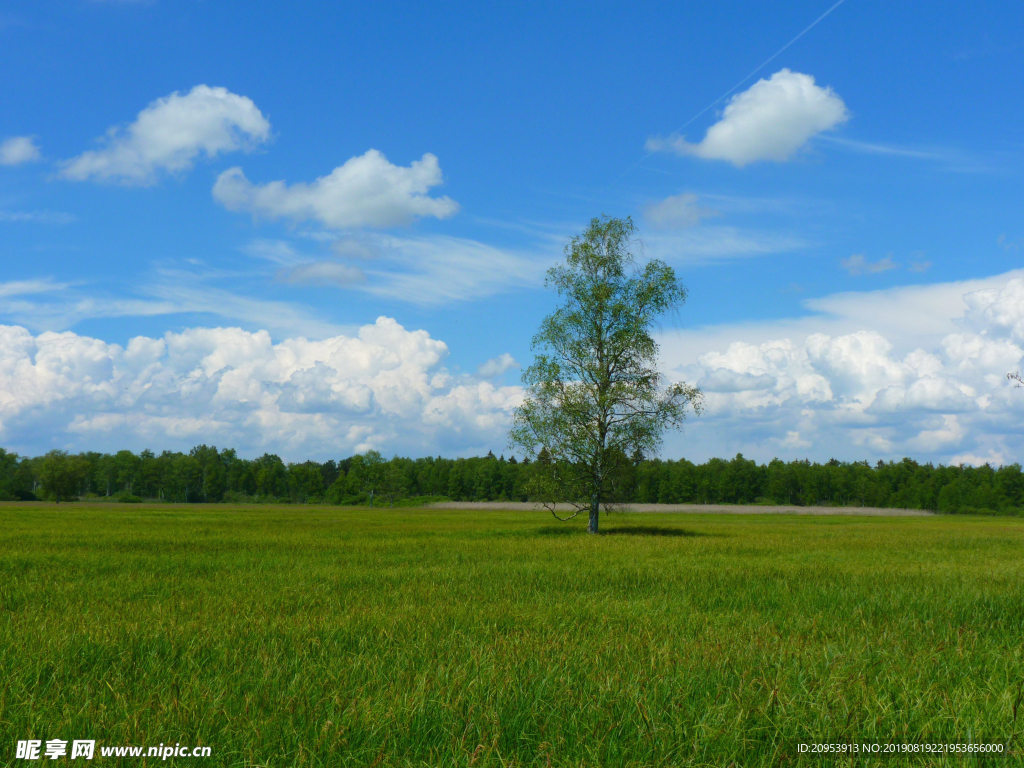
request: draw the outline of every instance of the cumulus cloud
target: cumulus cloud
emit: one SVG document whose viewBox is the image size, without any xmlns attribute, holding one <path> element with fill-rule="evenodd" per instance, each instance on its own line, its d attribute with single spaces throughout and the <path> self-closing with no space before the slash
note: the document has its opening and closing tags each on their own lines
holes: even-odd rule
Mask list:
<svg viewBox="0 0 1024 768">
<path fill-rule="evenodd" d="M 864 254 L 854 254 L 848 258 L 840 260 L 841 265 L 850 275 L 857 276 L 867 274 L 874 274 L 894 269 L 899 266 L 890 257 L 886 257 L 874 262 L 867 261 Z"/>
<path fill-rule="evenodd" d="M 190 170 L 200 155 L 210 158 L 223 153 L 252 149 L 270 138 L 270 124 L 251 99 L 229 92 L 226 88 L 198 85 L 186 94 L 175 92 L 153 102 L 140 112 L 135 121 L 125 128 L 112 127 L 101 141 L 102 149 L 88 151 L 62 164 L 61 177 L 74 180 L 114 181 L 126 184 L 145 185 L 154 183 L 161 172 L 175 173 Z"/>
<path fill-rule="evenodd" d="M 11 166 L 41 160 L 41 155 L 40 149 L 32 136 L 15 136 L 6 139 L 0 143 L 0 165 Z"/>
<path fill-rule="evenodd" d="M 274 343 L 269 334 L 230 328 L 195 328 L 157 338 L 137 337 L 124 347 L 70 332 L 33 334 L 19 326 L 0 326 L 0 445 L 35 454 L 51 447 L 185 447 L 199 441 L 234 445 L 250 454 L 272 449 L 290 458 L 335 456 L 372 447 L 416 455 L 484 451 L 501 441 L 523 390 L 488 381 L 516 365 L 507 352 L 482 364 L 474 376 L 455 376 L 443 368 L 448 346 L 423 331 L 410 331 L 386 317 L 376 323 L 316 340 L 293 336 Z M 810 317 L 758 326 L 730 326 L 665 333 L 660 339 L 668 376 L 697 383 L 705 391 L 707 412 L 666 443 L 666 456 L 696 459 L 742 453 L 755 458 L 884 459 L 908 456 L 931 461 L 1022 460 L 1024 395 L 1004 378 L 1024 363 L 1024 273 L 1016 272 L 983 280 L 844 294 L 809 301 Z M 49 280 L 0 283 L 0 301 L 62 288 Z M 225 304 L 225 297 L 208 297 L 211 303 Z"/>
<path fill-rule="evenodd" d="M 518 362 L 508 353 L 504 353 L 498 357 L 490 359 L 478 367 L 478 374 L 483 377 L 488 378 L 498 377 L 513 368 L 519 367 Z"/>
<path fill-rule="evenodd" d="M 448 347 L 424 331 L 409 331 L 390 318 L 383 317 L 351 334 L 312 341 L 299 337 L 274 343 L 266 331 L 252 333 L 236 328 L 195 328 L 157 338 L 135 337 L 124 347 L 70 332 L 33 334 L 19 326 L 0 326 L 0 438 L 5 446 L 37 454 L 55 445 L 74 448 L 119 447 L 186 447 L 199 441 L 235 446 L 248 455 L 271 449 L 292 460 L 343 455 L 371 447 L 414 454 L 470 452 L 502 440 L 514 407 L 521 401 L 521 390 L 452 376 L 442 366 Z"/>
<path fill-rule="evenodd" d="M 406 167 L 393 165 L 380 151 L 371 149 L 363 155 L 351 158 L 329 174 L 309 183 L 286 184 L 283 180 L 253 185 L 238 166 L 220 174 L 213 189 L 213 197 L 230 210 L 247 212 L 270 219 L 286 218 L 296 221 L 314 221 L 331 228 L 370 227 L 382 228 L 406 224 L 417 218 L 429 216 L 443 219 L 454 215 L 460 206 L 448 197 L 431 197 L 428 190 L 441 184 L 443 179 L 437 157 L 429 153 Z"/>
<path fill-rule="evenodd" d="M 856 293 L 817 302 L 836 311 L 832 317 L 819 315 L 788 325 L 762 330 L 769 337 L 762 340 L 735 339 L 752 335 L 750 329 L 734 328 L 690 344 L 688 354 L 673 348 L 686 334 L 663 339 L 670 356 L 680 361 L 671 374 L 698 383 L 706 394 L 707 415 L 688 426 L 688 439 L 670 445 L 691 445 L 689 455 L 731 454 L 737 451 L 764 459 L 807 455 L 819 459 L 897 458 L 907 455 L 926 460 L 950 462 L 986 454 L 1012 460 L 1024 459 L 1019 440 L 1024 430 L 1024 397 L 1005 381 L 1006 372 L 1020 369 L 1024 355 L 1024 275 L 1012 273 L 969 284 L 926 286 L 858 294 L 865 313 L 888 303 L 888 311 L 877 311 L 873 324 L 860 315 L 840 314 L 857 297 Z M 928 298 L 931 334 L 924 334 L 917 328 L 916 305 Z M 734 337 L 725 347 L 714 348 L 730 335 Z M 958 301 L 947 298 L 955 291 Z"/>
<path fill-rule="evenodd" d="M 646 208 L 644 213 L 645 219 L 655 226 L 666 228 L 678 228 L 696 226 L 702 219 L 720 215 L 717 211 L 698 205 L 698 198 L 696 194 L 686 193 L 667 198 Z"/>
<path fill-rule="evenodd" d="M 843 101 L 832 89 L 817 86 L 812 76 L 783 69 L 766 79 L 761 79 L 747 90 L 732 97 L 723 112 L 721 119 L 709 128 L 703 140 L 695 145 L 681 136 L 648 139 L 647 147 L 651 151 L 671 151 L 682 156 L 692 155 L 705 159 L 726 160 L 739 168 L 757 161 L 770 160 L 780 162 L 788 160 L 815 135 L 833 128 L 847 120 L 850 115 Z"/>
</svg>

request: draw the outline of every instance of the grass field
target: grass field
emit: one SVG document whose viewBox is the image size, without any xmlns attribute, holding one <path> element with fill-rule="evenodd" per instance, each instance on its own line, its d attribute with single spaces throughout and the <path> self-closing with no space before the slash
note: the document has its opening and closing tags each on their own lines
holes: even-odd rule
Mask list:
<svg viewBox="0 0 1024 768">
<path fill-rule="evenodd" d="M 1021 755 L 1024 726 L 1024 519 L 888 518 L 638 514 L 603 518 L 604 535 L 584 535 L 582 522 L 562 524 L 541 513 L 333 508 L 69 506 L 0 508 L 0 765 L 32 765 L 14 757 L 18 739 L 96 739 L 98 765 L 309 766 L 468 766 L 815 765 L 824 761 L 797 753 L 797 743 L 815 741 L 1002 742 Z M 210 744 L 207 759 L 100 758 L 102 745 Z M 882 765 L 964 763 L 937 757 L 875 761 Z"/>
</svg>

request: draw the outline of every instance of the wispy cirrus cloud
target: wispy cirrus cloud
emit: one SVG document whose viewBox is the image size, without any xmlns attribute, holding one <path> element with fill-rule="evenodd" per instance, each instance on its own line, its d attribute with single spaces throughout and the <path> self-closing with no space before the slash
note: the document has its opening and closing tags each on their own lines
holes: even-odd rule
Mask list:
<svg viewBox="0 0 1024 768">
<path fill-rule="evenodd" d="M 360 268 L 335 261 L 315 261 L 301 264 L 280 271 L 277 278 L 285 283 L 302 285 L 347 287 L 366 281 L 366 275 Z"/>
<path fill-rule="evenodd" d="M 50 278 L 8 281 L 0 283 L 0 298 L 6 298 L 34 294 L 53 293 L 67 289 L 70 284 L 66 283 L 59 283 Z"/>
<path fill-rule="evenodd" d="M 795 235 L 770 233 L 727 226 L 705 226 L 674 232 L 651 232 L 641 236 L 645 254 L 675 265 L 698 265 L 797 251 L 808 247 L 811 243 L 802 237 Z"/>
<path fill-rule="evenodd" d="M 541 285 L 544 270 L 557 258 L 557 250 L 544 245 L 528 250 L 503 249 L 470 239 L 438 235 L 407 236 L 403 237 L 371 232 L 345 233 L 326 242 L 327 254 L 299 252 L 289 241 L 258 239 L 244 247 L 244 253 L 278 266 L 277 279 L 287 283 L 337 287 L 423 306 L 433 306 L 477 300 L 516 289 Z"/>
<path fill-rule="evenodd" d="M 1010 154 L 993 152 L 987 154 L 965 151 L 954 147 L 932 146 L 910 146 L 892 143 L 864 141 L 831 135 L 821 135 L 819 140 L 842 149 L 860 154 L 911 160 L 933 163 L 943 170 L 951 172 L 970 173 L 1004 173 Z M 1015 160 L 1015 164 L 1019 164 L 1019 160 Z"/>
<path fill-rule="evenodd" d="M 399 237 L 382 236 L 378 241 L 382 256 L 363 268 L 370 279 L 361 289 L 368 293 L 423 305 L 439 305 L 451 302 L 474 300 L 520 288 L 541 285 L 544 271 L 557 255 L 542 251 L 524 253 L 495 247 L 473 240 L 444 236 Z"/>
</svg>

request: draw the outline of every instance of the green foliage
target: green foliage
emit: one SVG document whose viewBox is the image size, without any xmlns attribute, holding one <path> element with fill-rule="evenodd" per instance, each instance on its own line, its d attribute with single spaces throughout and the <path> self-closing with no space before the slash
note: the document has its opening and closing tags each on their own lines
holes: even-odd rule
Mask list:
<svg viewBox="0 0 1024 768">
<path fill-rule="evenodd" d="M 556 290 L 565 303 L 545 318 L 531 345 L 539 351 L 533 364 L 522 375 L 527 388 L 526 398 L 515 414 L 509 442 L 531 457 L 545 457 L 533 475 L 530 491 L 554 513 L 556 503 L 574 504 L 578 512 L 589 509 L 591 532 L 596 532 L 601 505 L 627 500 L 630 456 L 656 454 L 666 429 L 681 426 L 688 406 L 700 411 L 701 393 L 695 388 L 679 383 L 666 386 L 657 365 L 658 346 L 651 335 L 652 326 L 663 314 L 675 310 L 685 301 L 686 291 L 669 265 L 654 259 L 639 269 L 633 254 L 635 228 L 631 219 L 595 218 L 583 234 L 572 239 L 565 249 L 565 262 L 548 270 L 546 285 Z"/>
<path fill-rule="evenodd" d="M 16 453 L 6 451 L 0 447 L 0 500 L 34 500 L 35 496 L 33 492 L 34 482 L 30 462 L 22 460 Z"/>
<path fill-rule="evenodd" d="M 88 468 L 86 463 L 81 457 L 68 455 L 66 451 L 56 449 L 47 453 L 39 462 L 38 473 L 38 478 L 43 491 L 47 497 L 58 503 L 63 500 L 70 500 L 78 497 L 82 491 L 83 482 Z"/>
<path fill-rule="evenodd" d="M 1024 521 L 1006 518 L 837 518 L 677 515 L 609 516 L 604 536 L 585 536 L 581 525 L 552 526 L 536 513 L 300 508 L 87 507 L 64 510 L 0 507 L 0 681 L 5 756 L 13 762 L 13 739 L 91 738 L 100 746 L 177 743 L 211 745 L 207 766 L 424 766 L 621 768 L 647 766 L 967 765 L 959 759 L 830 762 L 797 753 L 797 743 L 867 740 L 903 743 L 1009 742 L 1014 755 L 993 765 L 1021 764 L 1021 638 L 1024 634 Z"/>
<path fill-rule="evenodd" d="M 733 460 L 712 459 L 703 464 L 682 460 L 642 460 L 637 457 L 621 464 L 617 479 L 620 500 L 637 503 L 700 504 L 761 504 L 888 507 L 933 510 L 949 514 L 1017 514 L 1024 506 L 1024 476 L 1018 463 L 999 467 L 952 467 L 921 464 L 908 458 L 891 463 L 783 461 L 776 459 L 763 466 L 738 454 Z M 250 460 L 238 458 L 235 451 L 199 446 L 186 454 L 144 451 L 123 465 L 133 468 L 130 474 L 109 473 L 117 455 L 90 453 L 63 457 L 76 465 L 78 476 L 70 496 L 113 498 L 125 495 L 171 502 L 290 503 L 369 504 L 365 457 L 359 455 L 322 464 L 310 461 L 286 465 L 274 454 Z M 389 506 L 404 506 L 427 497 L 457 501 L 527 501 L 537 473 L 551 470 L 551 458 L 542 450 L 535 461 L 521 462 L 501 456 L 450 459 L 435 457 L 370 461 L 377 478 L 372 486 L 376 506 L 382 497 Z M 27 460 L 0 449 L 0 500 L 34 500 L 34 489 L 45 496 L 41 472 L 49 456 Z"/>
</svg>

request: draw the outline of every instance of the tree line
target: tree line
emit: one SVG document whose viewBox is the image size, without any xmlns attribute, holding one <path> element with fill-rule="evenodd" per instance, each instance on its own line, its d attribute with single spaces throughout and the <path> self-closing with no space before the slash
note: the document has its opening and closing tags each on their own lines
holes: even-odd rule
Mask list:
<svg viewBox="0 0 1024 768">
<path fill-rule="evenodd" d="M 200 444 L 187 453 L 164 451 L 69 454 L 58 450 L 39 457 L 22 457 L 0 448 L 0 500 L 40 500 L 107 499 L 125 501 L 153 500 L 194 503 L 303 503 L 400 505 L 430 501 L 530 501 L 531 481 L 550 459 L 543 454 L 535 462 L 493 455 L 469 458 L 384 458 L 374 450 L 337 461 L 286 463 L 274 453 L 247 460 L 234 451 Z M 622 462 L 619 501 L 641 503 L 826 505 L 921 509 L 950 513 L 1016 513 L 1024 507 L 1024 477 L 1019 464 L 974 467 L 921 464 L 907 457 L 898 462 L 782 461 L 777 458 L 764 465 L 739 455 L 729 460 L 714 458 L 698 465 L 688 460 L 647 459 L 637 456 Z"/>
</svg>

